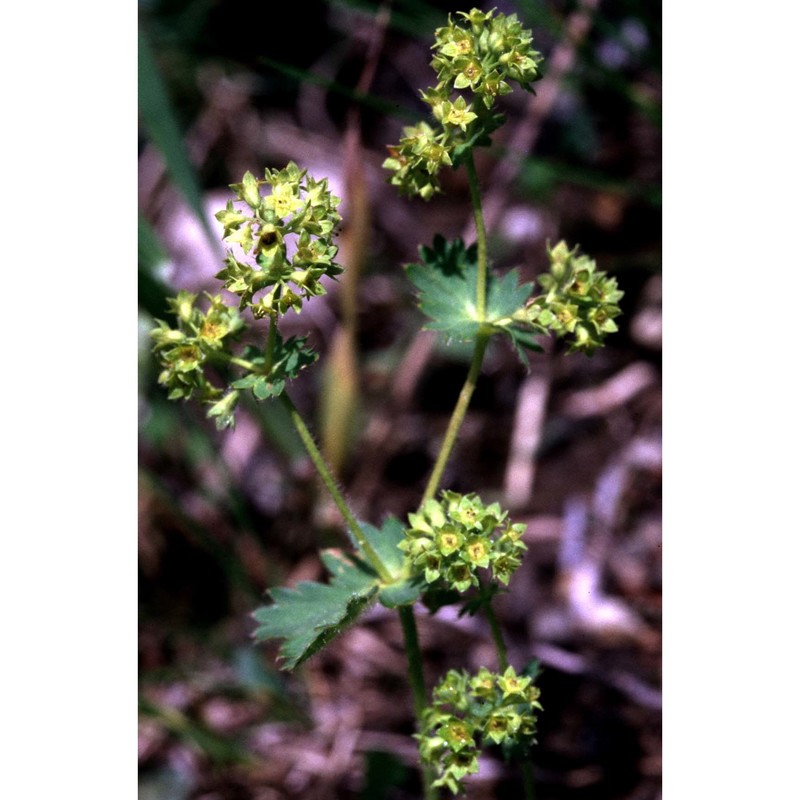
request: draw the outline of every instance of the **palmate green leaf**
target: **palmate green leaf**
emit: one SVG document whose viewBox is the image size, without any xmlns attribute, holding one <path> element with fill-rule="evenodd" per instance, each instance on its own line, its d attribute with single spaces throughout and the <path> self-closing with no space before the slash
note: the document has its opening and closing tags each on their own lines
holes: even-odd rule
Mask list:
<svg viewBox="0 0 800 800">
<path fill-rule="evenodd" d="M 401 577 L 405 566 L 405 557 L 403 553 L 398 547 L 399 543 L 404 539 L 404 527 L 402 522 L 394 517 L 388 517 L 379 529 L 369 523 L 359 522 L 359 526 L 367 539 L 374 549 L 386 569 L 392 576 Z"/>
<path fill-rule="evenodd" d="M 355 620 L 375 596 L 380 582 L 374 572 L 358 560 L 326 551 L 321 557 L 332 577 L 328 585 L 304 580 L 291 589 L 282 587 L 271 590 L 273 604 L 256 610 L 252 615 L 260 625 L 253 634 L 257 642 L 279 637 L 285 640 L 280 650 L 283 669 L 293 669 L 313 655 Z"/>
<path fill-rule="evenodd" d="M 359 615 L 376 598 L 389 609 L 412 603 L 420 596 L 422 585 L 410 578 L 406 558 L 397 546 L 404 536 L 404 526 L 395 518 L 388 518 L 379 529 L 366 523 L 359 523 L 362 531 L 392 578 L 389 582 L 382 582 L 376 573 L 361 557 L 326 550 L 321 557 L 332 579 L 327 584 L 305 581 L 290 589 L 281 587 L 271 590 L 272 604 L 258 608 L 252 615 L 259 625 L 254 634 L 255 640 L 284 639 L 280 652 L 283 669 L 293 669 L 312 656 L 357 619 Z"/>
<path fill-rule="evenodd" d="M 359 523 L 362 531 L 377 554 L 380 560 L 393 579 L 390 583 L 381 583 L 378 595 L 379 602 L 386 607 L 393 608 L 415 602 L 422 592 L 422 582 L 417 578 L 410 578 L 409 565 L 405 556 L 398 546 L 405 537 L 405 529 L 403 523 L 395 517 L 388 517 L 379 529 L 367 523 Z"/>
<path fill-rule="evenodd" d="M 491 273 L 487 276 L 486 319 L 482 322 L 477 319 L 476 303 L 478 271 L 476 245 L 466 248 L 460 238 L 448 243 L 442 236 L 436 235 L 432 247 L 420 247 L 422 263 L 407 265 L 407 275 L 418 291 L 419 309 L 431 320 L 423 326 L 428 329 L 441 331 L 448 339 L 459 341 L 473 341 L 481 329 L 486 333 L 502 333 L 509 336 L 523 362 L 527 363 L 523 349 L 541 350 L 533 337 L 544 331 L 533 329 L 529 323 L 513 317 L 522 310 L 533 293 L 533 283 L 519 284 L 519 274 L 515 268 L 501 278 Z"/>
<path fill-rule="evenodd" d="M 529 362 L 527 358 L 526 350 L 538 352 L 542 352 L 543 348 L 536 342 L 536 337 L 545 332 L 542 330 L 530 328 L 532 327 L 514 324 L 503 330 L 509 337 L 522 364 L 527 368 Z"/>
<path fill-rule="evenodd" d="M 378 595 L 378 599 L 381 604 L 387 608 L 396 608 L 401 606 L 413 604 L 420 596 L 422 592 L 424 581 L 422 576 L 417 576 L 413 578 L 402 579 L 393 583 L 382 586 Z"/>
<path fill-rule="evenodd" d="M 418 302 L 420 309 L 431 320 L 423 326 L 428 329 L 442 331 L 448 339 L 467 341 L 474 339 L 480 328 L 476 310 L 477 262 L 477 249 L 474 245 L 466 250 L 462 240 L 457 239 L 451 243 L 438 234 L 434 238 L 433 247 L 420 246 L 421 264 L 411 264 L 406 267 L 408 277 L 418 291 Z"/>
</svg>

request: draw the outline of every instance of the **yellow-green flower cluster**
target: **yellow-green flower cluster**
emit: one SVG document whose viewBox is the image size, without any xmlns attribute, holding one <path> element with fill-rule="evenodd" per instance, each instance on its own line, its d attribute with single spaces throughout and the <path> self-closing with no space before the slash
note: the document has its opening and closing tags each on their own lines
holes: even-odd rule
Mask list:
<svg viewBox="0 0 800 800">
<path fill-rule="evenodd" d="M 468 23 L 465 28 L 455 25 L 450 18 L 448 25 L 436 30 L 435 55 L 431 64 L 436 71 L 441 85 L 451 85 L 458 90 L 469 88 L 489 109 L 496 97 L 512 91 L 506 80 L 513 80 L 530 92 L 532 83 L 540 78 L 539 66 L 543 56 L 532 48 L 532 33 L 522 27 L 515 15 L 496 14 L 494 9 L 486 13 L 474 8 L 469 13 L 457 12 Z"/>
<path fill-rule="evenodd" d="M 424 122 L 404 129 L 404 136 L 397 145 L 389 147 L 389 156 L 382 166 L 393 171 L 390 181 L 402 194 L 418 195 L 427 200 L 441 190 L 437 174 L 442 167 L 456 164 L 462 151 L 479 144 L 489 144 L 488 136 L 502 122 L 502 118 L 492 112 L 497 98 L 512 91 L 508 81 L 514 81 L 527 90 L 531 90 L 531 83 L 541 77 L 539 67 L 543 57 L 532 48 L 532 36 L 513 15 L 495 14 L 495 10 L 484 12 L 474 9 L 457 13 L 464 21 L 463 25 L 454 23 L 452 18 L 435 32 L 434 57 L 431 63 L 439 79 L 437 85 L 421 93 L 422 99 L 429 105 L 436 123 L 434 127 Z"/>
<path fill-rule="evenodd" d="M 227 289 L 240 297 L 240 308 L 250 307 L 255 317 L 278 316 L 292 308 L 299 313 L 303 300 L 326 292 L 319 279 L 324 275 L 336 276 L 343 270 L 334 260 L 338 249 L 332 242 L 333 233 L 341 218 L 336 209 L 341 201 L 328 190 L 327 178 L 317 181 L 291 161 L 283 170 L 265 170 L 265 179 L 259 180 L 248 171 L 241 183 L 230 186 L 244 207 L 236 207 L 232 201 L 215 216 L 223 225 L 225 242 L 238 245 L 253 264 L 240 262 L 232 250 L 228 251 L 224 269 L 216 275 Z M 266 185 L 271 189 L 265 195 L 261 191 Z"/>
<path fill-rule="evenodd" d="M 570 336 L 570 351 L 582 350 L 590 353 L 603 344 L 606 335 L 619 330 L 614 320 L 621 312 L 618 303 L 624 293 L 618 289 L 616 278 L 609 278 L 605 272 L 597 270 L 595 261 L 586 255 L 578 255 L 578 248 L 571 249 L 562 241 L 548 251 L 550 270 L 537 279 L 547 294 L 537 298 L 524 310 L 529 322 L 548 328 L 559 336 Z"/>
<path fill-rule="evenodd" d="M 177 297 L 168 299 L 169 308 L 177 318 L 177 328 L 172 328 L 163 320 L 156 320 L 157 327 L 150 332 L 154 342 L 154 350 L 162 368 L 158 381 L 169 390 L 168 399 L 188 399 L 195 397 L 204 402 L 215 402 L 223 392 L 211 384 L 205 374 L 206 363 L 215 356 L 227 353 L 230 340 L 243 328 L 243 323 L 236 310 L 225 304 L 221 296 L 204 295 L 210 305 L 205 313 L 195 305 L 198 296 L 182 290 Z"/>
<path fill-rule="evenodd" d="M 478 772 L 478 754 L 481 743 L 530 745 L 535 742 L 537 718 L 536 711 L 543 709 L 539 702 L 540 691 L 528 676 L 518 675 L 510 665 L 501 675 L 482 667 L 474 677 L 463 671 L 451 670 L 434 689 L 432 705 L 424 711 L 422 730 L 418 737 L 422 762 L 437 769 L 437 778 L 433 786 L 448 788 L 454 794 L 462 793 L 464 776 Z"/>
<path fill-rule="evenodd" d="M 507 512 L 502 512 L 498 503 L 485 506 L 476 494 L 464 495 L 444 490 L 440 500 L 427 500 L 418 512 L 409 514 L 409 525 L 399 546 L 406 554 L 414 570 L 429 584 L 441 582 L 461 592 L 479 585 L 477 569 L 489 569 L 494 579 L 506 585 L 521 562 L 523 552 L 527 549 L 521 538 L 526 526 L 507 521 Z"/>
<path fill-rule="evenodd" d="M 251 263 L 240 262 L 232 250 L 228 251 L 224 268 L 217 276 L 228 290 L 240 297 L 239 310 L 249 307 L 255 318 L 269 316 L 271 323 L 266 346 L 259 348 L 249 345 L 236 355 L 229 349 L 230 341 L 246 327 L 236 308 L 219 296 L 205 295 L 210 305 L 205 313 L 195 305 L 198 296 L 185 291 L 167 302 L 178 322 L 175 328 L 158 319 L 152 334 L 155 354 L 163 368 L 158 381 L 169 389 L 169 399 L 196 399 L 212 405 L 207 415 L 215 419 L 218 428 L 232 426 L 240 392 L 249 389 L 258 401 L 281 394 L 286 383 L 317 358 L 305 345 L 304 337 L 292 337 L 285 341 L 277 330 L 277 318 L 290 308 L 300 311 L 303 299 L 326 293 L 320 281 L 322 275 L 335 276 L 343 271 L 334 261 L 338 249 L 332 242 L 333 231 L 341 219 L 336 209 L 340 201 L 328 190 L 327 179 L 316 181 L 290 162 L 283 170 L 265 170 L 265 180 L 258 180 L 248 171 L 241 183 L 230 186 L 242 208 L 230 201 L 216 216 L 223 226 L 225 242 L 238 244 Z M 246 375 L 231 381 L 226 394 L 210 382 L 205 372 L 210 363 L 242 369 Z M 270 191 L 262 195 L 263 186 L 270 186 Z"/>
</svg>

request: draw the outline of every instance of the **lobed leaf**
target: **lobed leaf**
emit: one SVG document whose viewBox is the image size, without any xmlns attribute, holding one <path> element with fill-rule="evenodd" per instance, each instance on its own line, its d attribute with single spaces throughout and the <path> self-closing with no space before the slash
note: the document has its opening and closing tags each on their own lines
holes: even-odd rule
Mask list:
<svg viewBox="0 0 800 800">
<path fill-rule="evenodd" d="M 378 599 L 381 604 L 388 608 L 396 608 L 400 606 L 412 604 L 420 597 L 424 584 L 420 576 L 416 576 L 418 577 L 399 580 L 394 583 L 383 586 L 380 590 L 378 595 Z"/>
<path fill-rule="evenodd" d="M 346 555 L 329 550 L 322 553 L 322 560 L 331 576 L 329 583 L 305 581 L 291 589 L 282 587 L 271 590 L 272 605 L 260 607 L 252 615 L 260 625 L 253 634 L 257 642 L 275 638 L 284 639 L 280 652 L 284 669 L 293 669 L 313 655 L 358 618 L 361 612 L 376 598 L 385 606 L 391 608 L 412 603 L 420 596 L 422 585 L 409 577 L 406 559 L 398 545 L 404 539 L 404 525 L 397 519 L 389 516 L 380 528 L 361 522 L 359 526 L 393 580 L 384 584 L 372 569 L 360 556 Z"/>
<path fill-rule="evenodd" d="M 397 547 L 405 538 L 405 528 L 401 521 L 394 517 L 387 517 L 380 529 L 364 522 L 359 523 L 360 528 L 387 570 L 393 577 L 404 577 L 405 560 L 404 553 Z"/>
<path fill-rule="evenodd" d="M 438 234 L 434 239 L 433 246 L 420 248 L 422 263 L 407 265 L 407 275 L 418 291 L 419 309 L 431 320 L 423 326 L 428 329 L 441 331 L 448 339 L 459 341 L 473 341 L 480 330 L 505 334 L 510 338 L 522 362 L 527 365 L 525 350 L 542 350 L 534 338 L 545 331 L 531 326 L 530 322 L 520 319 L 521 314 L 531 297 L 534 287 L 532 283 L 519 283 L 519 272 L 515 268 L 500 278 L 490 272 L 487 277 L 486 312 L 484 321 L 478 320 L 476 304 L 478 272 L 476 245 L 466 248 L 460 238 L 448 243 Z"/>
<path fill-rule="evenodd" d="M 419 598 L 422 590 L 422 581 L 409 577 L 408 563 L 405 556 L 398 546 L 405 539 L 405 529 L 403 523 L 395 517 L 387 517 L 380 529 L 363 522 L 359 523 L 362 531 L 386 569 L 394 579 L 391 583 L 381 584 L 378 596 L 378 601 L 387 608 L 392 608 L 413 603 Z"/>
<path fill-rule="evenodd" d="M 374 573 L 359 560 L 325 551 L 321 557 L 332 577 L 328 584 L 306 581 L 300 582 L 293 588 L 278 587 L 270 592 L 274 604 L 259 608 L 252 614 L 259 626 L 253 634 L 257 642 L 275 638 L 284 639 L 280 652 L 283 669 L 293 669 L 312 656 L 356 619 L 377 593 L 379 582 Z"/>
</svg>

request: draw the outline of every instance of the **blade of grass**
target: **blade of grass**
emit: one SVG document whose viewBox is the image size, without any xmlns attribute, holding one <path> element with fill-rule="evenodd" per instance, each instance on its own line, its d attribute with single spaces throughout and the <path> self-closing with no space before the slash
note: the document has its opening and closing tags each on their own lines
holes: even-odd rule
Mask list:
<svg viewBox="0 0 800 800">
<path fill-rule="evenodd" d="M 430 31 L 446 23 L 446 14 L 440 9 L 419 0 L 397 0 L 393 5 L 389 27 L 406 35 L 427 41 Z M 328 6 L 344 8 L 371 15 L 376 16 L 381 5 L 380 2 L 369 2 L 365 0 L 328 0 Z"/>
<path fill-rule="evenodd" d="M 253 758 L 240 743 L 218 734 L 205 725 L 191 718 L 178 709 L 154 703 L 144 698 L 139 699 L 139 710 L 142 715 L 155 719 L 174 735 L 183 740 L 192 744 L 217 764 L 251 763 Z"/>
<path fill-rule="evenodd" d="M 392 118 L 397 118 L 409 122 L 415 122 L 420 115 L 417 110 L 384 101 L 370 94 L 363 93 L 309 70 L 299 68 L 271 58 L 267 56 L 262 56 L 257 60 L 260 65 L 275 70 L 299 83 L 307 82 L 343 96 L 355 102 L 373 109 Z"/>
<path fill-rule="evenodd" d="M 571 165 L 557 159 L 524 157 L 518 181 L 523 190 L 538 194 L 554 190 L 558 185 L 566 183 L 589 189 L 623 195 L 632 198 L 640 198 L 655 206 L 661 206 L 661 190 L 658 184 L 626 179 L 618 180 L 610 177 L 603 171 L 591 168 Z"/>
<path fill-rule="evenodd" d="M 159 318 L 163 317 L 167 311 L 167 298 L 173 294 L 172 290 L 158 277 L 158 270 L 168 259 L 156 233 L 146 220 L 140 214 L 138 222 L 138 300 L 139 308 L 149 313 L 152 317 Z"/>
<path fill-rule="evenodd" d="M 205 233 L 214 250 L 219 247 L 219 243 L 208 221 L 203 208 L 200 181 L 186 151 L 177 120 L 172 108 L 166 86 L 159 71 L 151 48 L 143 32 L 139 29 L 138 42 L 138 97 L 140 117 L 144 129 L 153 144 L 162 154 L 168 173 L 203 227 Z"/>
</svg>

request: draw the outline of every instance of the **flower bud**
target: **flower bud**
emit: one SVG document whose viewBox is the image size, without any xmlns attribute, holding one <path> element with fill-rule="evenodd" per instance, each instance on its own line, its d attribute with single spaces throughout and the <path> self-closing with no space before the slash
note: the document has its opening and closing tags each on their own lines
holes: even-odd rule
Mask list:
<svg viewBox="0 0 800 800">
<path fill-rule="evenodd" d="M 241 185 L 242 198 L 251 208 L 255 209 L 259 207 L 261 203 L 261 199 L 257 179 L 248 170 L 243 177 L 243 181 Z"/>
</svg>

